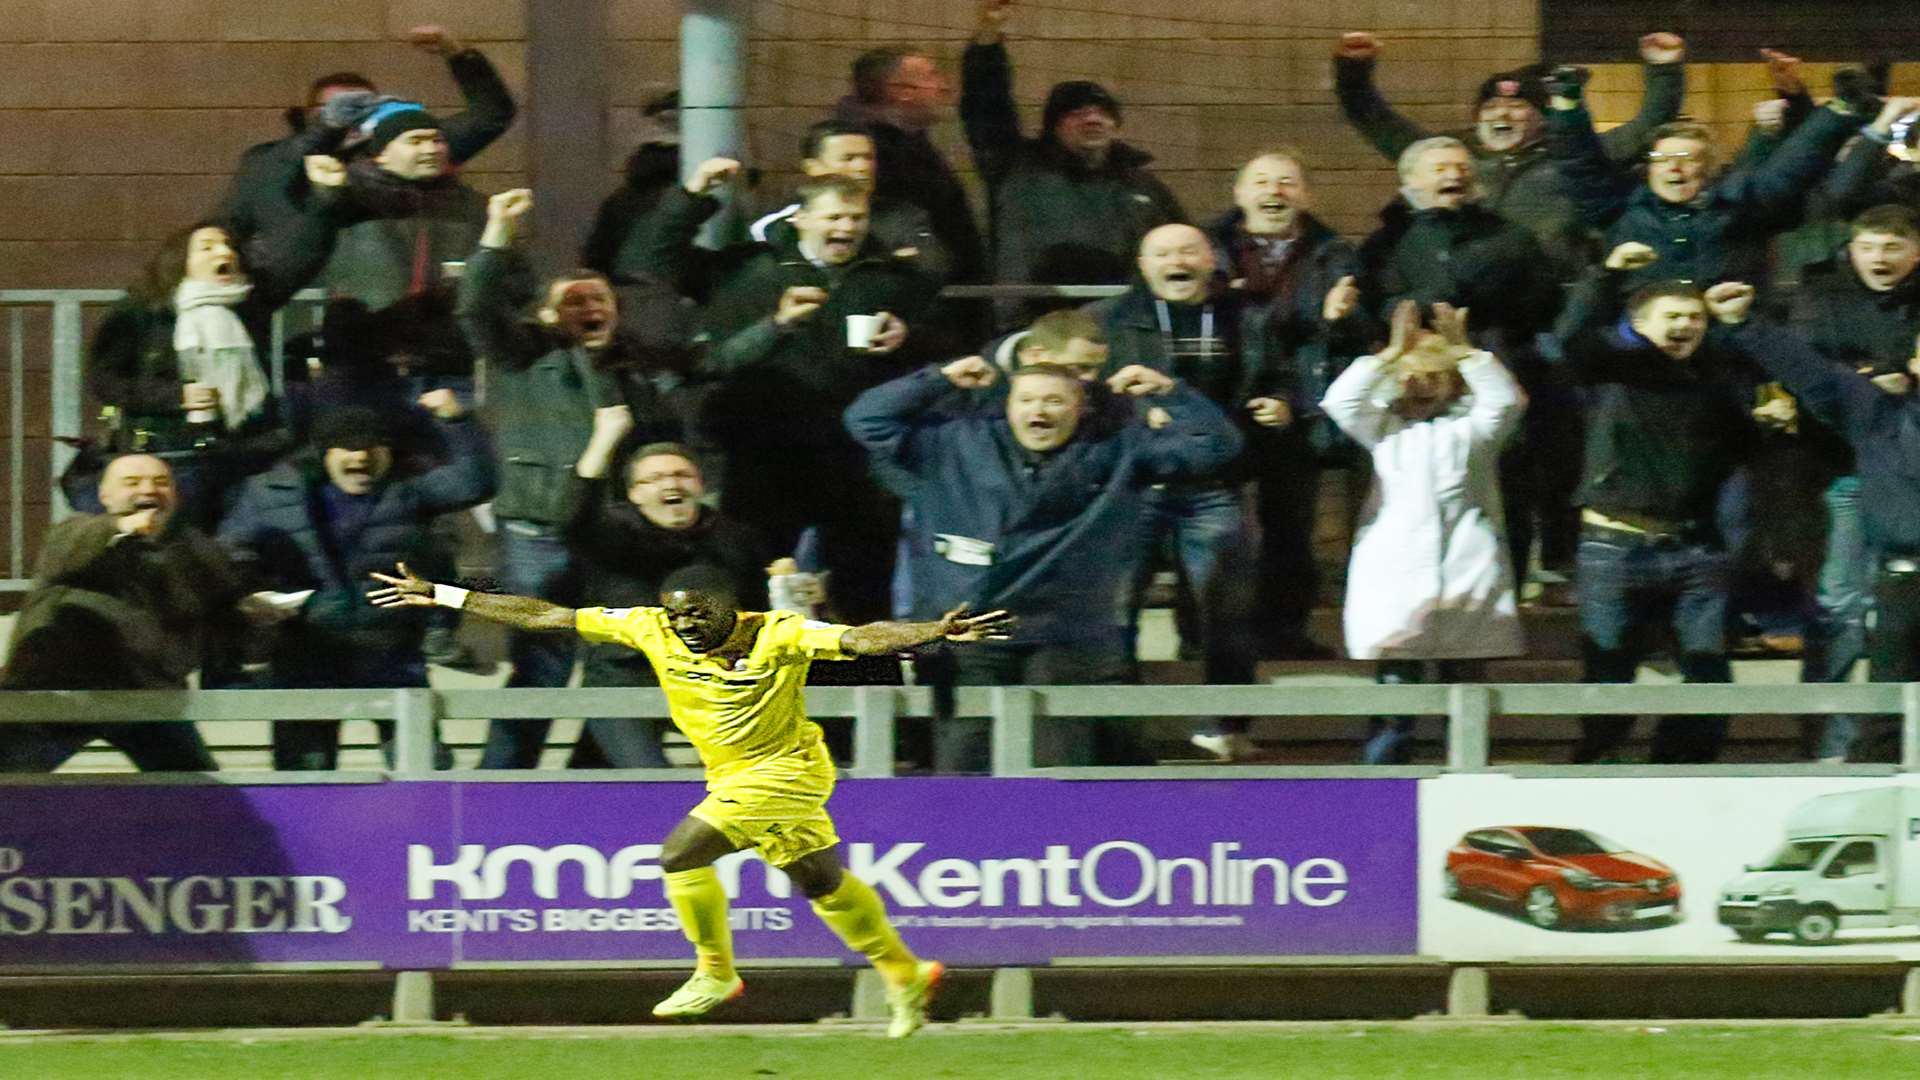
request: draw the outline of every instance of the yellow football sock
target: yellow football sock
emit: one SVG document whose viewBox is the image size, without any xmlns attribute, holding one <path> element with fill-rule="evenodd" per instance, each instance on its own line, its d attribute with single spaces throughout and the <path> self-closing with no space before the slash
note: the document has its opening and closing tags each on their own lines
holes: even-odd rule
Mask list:
<svg viewBox="0 0 1920 1080">
<path fill-rule="evenodd" d="M 694 947 L 700 971 L 721 979 L 731 979 L 735 973 L 727 897 L 716 870 L 711 865 L 696 869 L 665 874 L 665 894 L 680 920 L 684 934 Z"/>
<path fill-rule="evenodd" d="M 836 891 L 811 901 L 815 912 L 850 948 L 866 956 L 890 986 L 904 986 L 913 979 L 917 971 L 918 959 L 906 946 L 890 922 L 881 899 L 871 887 L 848 872 Z"/>
</svg>

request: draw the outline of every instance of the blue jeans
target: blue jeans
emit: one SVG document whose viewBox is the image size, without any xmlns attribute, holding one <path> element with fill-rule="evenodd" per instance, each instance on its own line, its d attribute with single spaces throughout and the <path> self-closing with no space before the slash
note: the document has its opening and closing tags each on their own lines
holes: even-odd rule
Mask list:
<svg viewBox="0 0 1920 1080">
<path fill-rule="evenodd" d="M 1428 660 L 1378 660 L 1375 679 L 1379 685 L 1421 685 L 1431 681 L 1448 684 L 1482 681 L 1486 665 L 1480 660 L 1432 660 L 1434 679 L 1428 679 Z M 1416 718 L 1411 716 L 1373 717 L 1369 723 L 1368 739 L 1363 749 L 1363 763 L 1368 764 L 1410 764 Z"/>
<path fill-rule="evenodd" d="M 1137 615 L 1153 565 L 1153 556 L 1163 541 L 1171 539 L 1177 570 L 1194 600 L 1207 684 L 1247 684 L 1253 682 L 1257 657 L 1253 626 L 1255 570 L 1242 499 L 1237 487 L 1217 485 L 1200 487 L 1169 487 L 1154 490 L 1140 524 L 1145 560 L 1140 569 L 1133 606 Z M 1217 730 L 1246 730 L 1243 718 L 1234 725 L 1215 724 Z"/>
<path fill-rule="evenodd" d="M 506 592 L 570 605 L 576 602 L 577 583 L 573 557 L 555 527 L 517 520 L 503 520 L 500 524 L 501 555 L 500 572 Z M 578 641 L 573 635 L 540 634 L 516 631 L 509 634 L 508 651 L 513 668 L 507 688 L 545 688 L 566 686 L 572 673 Z M 493 720 L 479 766 L 488 769 L 536 767 L 551 724 L 551 719 Z"/>
<path fill-rule="evenodd" d="M 1686 682 L 1721 683 L 1732 681 L 1725 649 L 1725 623 L 1731 559 L 1716 545 L 1695 540 L 1657 539 L 1589 527 L 1578 548 L 1579 620 L 1582 632 L 1586 683 L 1631 683 L 1641 661 L 1650 653 L 1649 633 L 1669 623 L 1679 646 L 1678 664 Z M 1727 727 L 1725 717 L 1667 717 L 1658 722 L 1650 758 L 1655 763 L 1704 762 L 1716 758 Z M 1583 737 L 1573 756 L 1576 762 L 1593 762 L 1611 756 L 1632 730 L 1632 716 L 1583 717 Z"/>
<path fill-rule="evenodd" d="M 1820 613 L 1806 638 L 1801 677 L 1806 684 L 1846 682 L 1854 665 L 1867 653 L 1867 618 L 1873 607 L 1873 584 L 1876 561 L 1865 540 L 1861 518 L 1858 476 L 1848 475 L 1833 479 L 1823 494 L 1829 521 L 1825 556 L 1818 574 L 1816 599 Z M 1862 716 L 1837 714 L 1824 717 L 1818 757 L 1848 757 L 1861 730 Z"/>
</svg>

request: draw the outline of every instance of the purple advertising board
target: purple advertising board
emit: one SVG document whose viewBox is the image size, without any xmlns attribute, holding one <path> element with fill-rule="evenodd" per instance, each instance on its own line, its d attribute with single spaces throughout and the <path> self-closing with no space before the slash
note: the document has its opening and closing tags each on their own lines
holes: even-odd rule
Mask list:
<svg viewBox="0 0 1920 1080">
<path fill-rule="evenodd" d="M 675 961 L 688 955 L 657 867 L 660 840 L 703 794 L 694 783 L 462 783 L 429 781 L 352 785 L 246 786 L 20 786 L 0 791 L 0 966 L 373 961 L 395 969 L 430 969 L 470 962 Z M 915 950 L 957 965 L 1037 965 L 1062 957 L 1413 954 L 1417 945 L 1415 780 L 1138 781 L 1079 782 L 1038 779 L 903 779 L 842 782 L 830 803 L 850 869 L 875 886 Z M 852 958 L 784 877 L 751 855 L 734 855 L 719 866 L 733 902 L 736 949 L 744 958 Z"/>
</svg>

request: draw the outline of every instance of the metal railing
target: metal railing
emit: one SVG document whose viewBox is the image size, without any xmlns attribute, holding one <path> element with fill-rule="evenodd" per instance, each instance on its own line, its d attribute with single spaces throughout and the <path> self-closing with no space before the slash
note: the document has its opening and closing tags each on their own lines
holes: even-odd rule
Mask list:
<svg viewBox="0 0 1920 1080">
<path fill-rule="evenodd" d="M 1920 772 L 1920 683 L 1753 685 L 1719 684 L 1477 684 L 1406 686 L 1307 686 L 1280 683 L 1248 686 L 1119 686 L 961 687 L 954 692 L 956 716 L 991 720 L 991 775 L 1069 778 L 1293 778 L 1339 776 L 1420 776 L 1494 770 L 1529 776 L 1711 775 L 1730 776 Z M 624 718 L 667 719 L 666 699 L 658 689 L 630 688 L 411 690 L 40 691 L 0 693 L 0 723 L 205 722 L 366 719 L 396 722 L 395 779 L 433 774 L 435 724 L 442 719 Z M 1898 765 L 1732 764 L 1672 766 L 1495 765 L 1490 754 L 1495 719 L 1595 715 L 1731 715 L 1865 714 L 1901 717 L 1900 759 Z M 1284 765 L 1042 766 L 1035 763 L 1036 728 L 1052 719 L 1102 719 L 1135 722 L 1167 718 L 1377 716 L 1443 716 L 1447 722 L 1447 756 L 1440 766 Z M 810 687 L 806 695 L 811 716 L 854 721 L 851 777 L 893 776 L 897 721 L 934 716 L 933 692 L 923 686 Z M 685 780 L 686 769 L 469 772 L 462 779 Z"/>
</svg>

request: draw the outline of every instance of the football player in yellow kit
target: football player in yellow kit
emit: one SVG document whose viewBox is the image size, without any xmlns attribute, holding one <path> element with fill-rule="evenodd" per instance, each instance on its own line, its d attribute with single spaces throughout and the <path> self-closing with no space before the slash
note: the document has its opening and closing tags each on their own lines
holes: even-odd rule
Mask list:
<svg viewBox="0 0 1920 1080">
<path fill-rule="evenodd" d="M 706 770 L 708 795 L 669 833 L 659 859 L 667 894 L 697 955 L 696 973 L 652 1011 L 662 1018 L 692 1019 L 742 995 L 745 986 L 734 968 L 727 899 L 713 862 L 731 852 L 751 848 L 792 877 L 821 919 L 851 948 L 867 956 L 889 986 L 890 1036 L 905 1037 L 925 1024 L 927 1006 L 943 966 L 914 956 L 893 928 L 876 891 L 843 869 L 837 850 L 839 839 L 824 807 L 837 776 L 817 726 L 805 716 L 802 690 L 811 661 L 891 654 L 941 639 L 960 642 L 1006 639 L 1014 619 L 1003 610 L 974 616 L 961 607 L 930 623 L 875 622 L 858 627 L 817 622 L 791 612 L 736 612 L 731 586 L 717 570 L 697 565 L 675 572 L 662 584 L 661 607 L 571 609 L 529 597 L 470 591 L 424 581 L 400 564 L 395 575 L 371 575 L 385 586 L 367 594 L 376 606 L 449 606 L 526 631 L 574 632 L 591 642 L 618 642 L 645 654 L 658 676 L 673 720 L 698 751 Z"/>
</svg>

